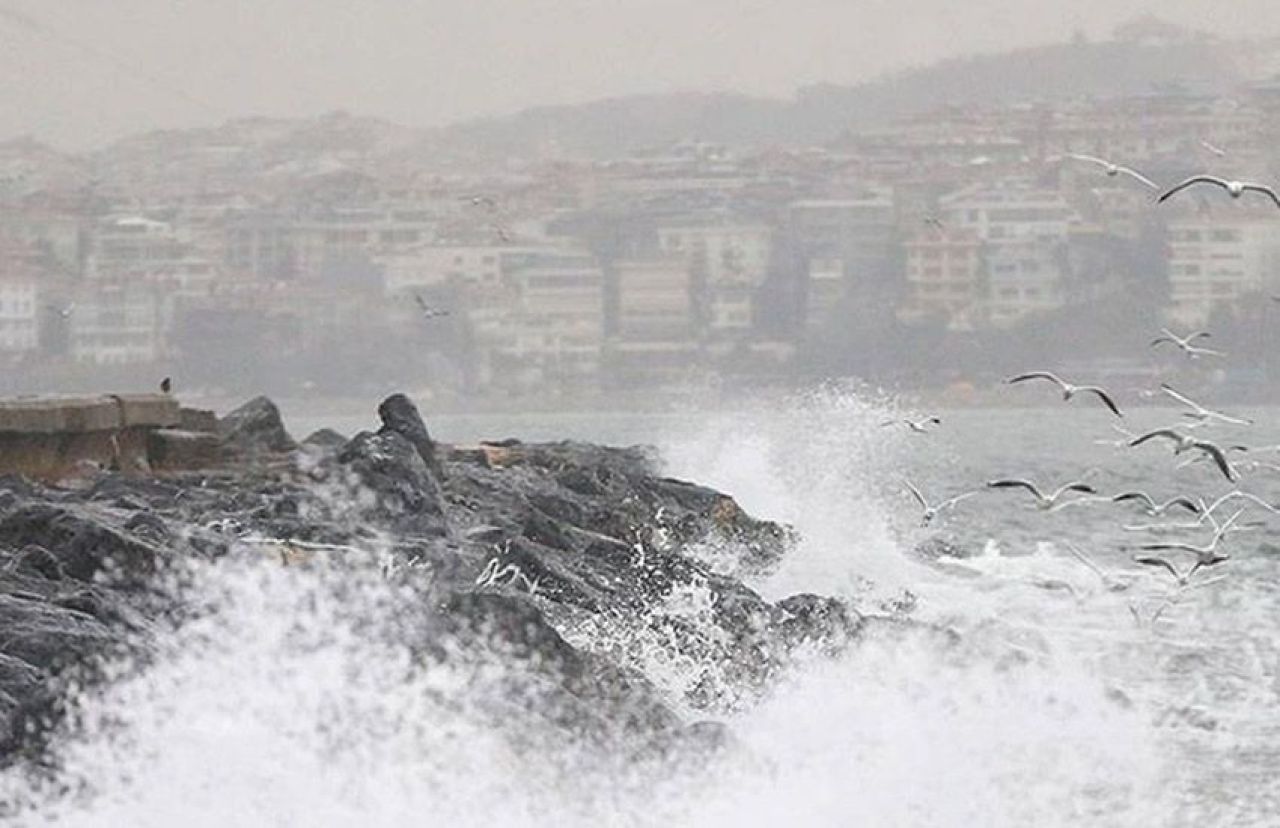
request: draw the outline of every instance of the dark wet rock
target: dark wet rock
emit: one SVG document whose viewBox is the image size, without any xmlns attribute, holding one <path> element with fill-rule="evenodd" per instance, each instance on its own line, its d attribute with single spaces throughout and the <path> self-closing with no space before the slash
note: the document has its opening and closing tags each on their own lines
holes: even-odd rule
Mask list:
<svg viewBox="0 0 1280 828">
<path fill-rule="evenodd" d="M 286 430 L 278 407 L 267 397 L 257 397 L 231 412 L 218 421 L 218 433 L 226 447 L 239 453 L 251 455 L 269 453 L 281 453 L 295 450 L 296 445 Z"/>
<path fill-rule="evenodd" d="M 812 645 L 829 650 L 838 650 L 856 638 L 862 623 L 862 617 L 838 599 L 810 594 L 798 594 L 780 601 L 776 606 L 781 617 L 777 624 L 779 632 L 790 648 L 806 645 Z"/>
<path fill-rule="evenodd" d="M 543 725 L 609 749 L 705 755 L 733 741 L 723 725 L 689 722 L 675 710 L 730 711 L 764 693 L 796 657 L 833 653 L 885 625 L 838 601 L 809 594 L 771 603 L 746 584 L 745 576 L 766 573 L 791 549 L 795 538 L 788 528 L 750 516 L 724 492 L 664 476 L 654 451 L 642 447 L 612 448 L 575 442 L 535 443 L 507 440 L 466 448 L 436 445 L 412 402 L 397 394 L 380 405 L 381 429 L 345 440 L 333 432 L 314 434 L 296 454 L 272 403 L 256 399 L 219 423 L 224 443 L 250 462 L 147 478 L 105 473 L 81 490 L 47 489 L 0 477 L 0 617 L 25 633 L 10 642 L 0 636 L 0 733 L 12 733 L 51 711 L 53 680 L 94 654 L 143 639 L 154 620 L 186 611 L 153 583 L 171 560 L 256 555 L 273 566 L 358 565 L 362 552 L 378 549 L 385 575 L 414 598 L 388 622 L 425 659 L 470 659 L 511 669 L 476 673 L 501 676 L 474 693 L 491 701 L 496 723 L 509 712 L 511 691 Z M 656 685 L 639 653 L 656 646 L 697 673 L 678 689 Z M 715 549 L 715 571 L 705 561 L 706 549 Z M 0 757 L 20 742 L 0 743 Z"/>
<path fill-rule="evenodd" d="M 340 433 L 330 428 L 321 428 L 306 437 L 302 442 L 302 446 L 315 448 L 327 451 L 340 449 L 348 442 L 347 438 Z"/>
<path fill-rule="evenodd" d="M 68 577 L 85 583 L 103 579 L 135 584 L 142 582 L 155 573 L 158 561 L 164 554 L 162 549 L 140 538 L 116 529 L 89 514 L 81 507 L 36 502 L 22 506 L 0 519 L 0 544 L 15 547 L 35 544 L 54 559 L 58 571 Z"/>
<path fill-rule="evenodd" d="M 358 487 L 372 493 L 375 503 L 363 509 L 365 516 L 400 534 L 433 537 L 448 534 L 440 487 L 415 446 L 397 432 L 365 432 L 354 437 L 337 455 L 336 462 L 352 474 Z"/>
<path fill-rule="evenodd" d="M 406 395 L 398 393 L 385 398 L 378 408 L 378 414 L 382 423 L 380 434 L 395 433 L 406 439 L 415 449 L 426 465 L 438 479 L 443 475 L 442 467 L 436 453 L 436 447 L 418 410 Z"/>
</svg>

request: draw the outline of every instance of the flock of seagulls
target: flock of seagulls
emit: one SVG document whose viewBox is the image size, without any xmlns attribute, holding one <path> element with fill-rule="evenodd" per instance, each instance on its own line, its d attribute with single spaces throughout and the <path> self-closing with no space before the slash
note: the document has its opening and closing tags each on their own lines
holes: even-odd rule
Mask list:
<svg viewBox="0 0 1280 828">
<path fill-rule="evenodd" d="M 1223 190 L 1233 199 L 1237 200 L 1250 192 L 1266 196 L 1280 209 L 1280 197 L 1272 186 L 1251 181 L 1229 179 L 1205 173 L 1193 175 L 1170 187 L 1164 188 L 1149 177 L 1130 167 L 1091 155 L 1079 154 L 1068 154 L 1070 159 L 1091 164 L 1100 168 L 1110 178 L 1124 176 L 1159 194 L 1156 199 L 1157 204 L 1163 204 L 1177 195 L 1194 187 L 1211 186 Z M 1226 151 L 1202 140 L 1199 145 L 1218 158 L 1225 157 Z"/>
<path fill-rule="evenodd" d="M 1019 491 L 1030 495 L 1037 510 L 1052 513 L 1069 507 L 1100 506 L 1104 504 L 1138 506 L 1149 518 L 1171 519 L 1180 514 L 1185 521 L 1123 526 L 1126 530 L 1166 534 L 1212 529 L 1211 539 L 1202 545 L 1174 538 L 1156 539 L 1134 545 L 1133 563 L 1167 573 L 1178 590 L 1216 583 L 1216 578 L 1192 584 L 1197 574 L 1231 559 L 1226 549 L 1229 535 L 1261 526 L 1261 522 L 1242 523 L 1240 518 L 1249 507 L 1280 516 L 1280 507 L 1240 488 L 1241 468 L 1246 462 L 1232 463 L 1232 457 L 1245 453 L 1280 452 L 1280 446 L 1257 447 L 1219 442 L 1192 434 L 1193 430 L 1224 426 L 1249 427 L 1254 421 L 1210 408 L 1164 382 L 1158 389 L 1141 393 L 1147 398 L 1162 398 L 1179 407 L 1180 423 L 1139 433 L 1118 424 L 1111 425 L 1118 438 L 1094 442 L 1124 450 L 1160 443 L 1170 446 L 1178 469 L 1196 461 L 1211 466 L 1233 489 L 1211 502 L 1184 492 L 1161 500 L 1138 488 L 1103 497 L 1086 477 L 1049 488 L 1020 477 L 994 479 L 979 488 L 933 502 L 911 481 L 903 479 L 903 487 L 919 507 L 922 526 L 931 526 L 941 515 L 986 492 Z M 1023 372 L 1004 381 L 1008 386 L 1029 383 L 1051 384 L 1060 391 L 1064 403 L 1078 397 L 1093 399 L 1117 418 L 1125 418 L 1113 394 L 1101 386 L 1071 383 L 1050 371 Z M 1183 336 L 1163 328 L 1150 347 L 1172 345 L 1189 359 L 1223 354 L 1195 344 L 1211 337 L 1207 331 L 1194 331 Z M 1119 592 L 1132 584 L 1132 579 L 1107 573 L 1079 549 L 1066 543 L 1069 553 L 1101 578 L 1106 589 Z M 928 434 L 942 425 L 942 419 L 931 416 L 922 418 L 897 418 L 881 423 L 882 427 L 900 426 L 915 434 Z M 1215 516 L 1228 503 L 1238 503 L 1238 508 L 1225 520 Z M 1173 600 L 1167 596 L 1164 605 L 1148 619 L 1152 624 Z M 1280 465 L 1255 463 L 1253 469 L 1272 467 L 1280 472 Z M 1186 564 L 1179 564 L 1177 556 L 1188 556 Z"/>
</svg>

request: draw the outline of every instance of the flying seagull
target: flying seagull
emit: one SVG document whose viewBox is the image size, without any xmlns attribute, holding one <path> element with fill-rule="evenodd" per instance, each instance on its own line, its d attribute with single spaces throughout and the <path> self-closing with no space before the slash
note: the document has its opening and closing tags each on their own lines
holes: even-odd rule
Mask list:
<svg viewBox="0 0 1280 828">
<path fill-rule="evenodd" d="M 1243 511 L 1239 510 L 1230 518 L 1216 529 L 1213 538 L 1207 545 L 1199 546 L 1178 542 L 1166 542 L 1146 544 L 1139 547 L 1145 551 L 1176 551 L 1189 552 L 1196 555 L 1196 562 L 1184 573 L 1180 573 L 1165 559 L 1153 556 L 1135 558 L 1136 562 L 1166 568 L 1182 586 L 1198 569 L 1218 564 L 1230 558 L 1228 554 L 1217 552 L 1217 547 Z"/>
<path fill-rule="evenodd" d="M 1160 185 L 1138 172 L 1127 166 L 1119 165 L 1095 156 L 1079 154 L 1068 154 L 1069 158 L 1090 163 L 1100 167 L 1107 176 L 1113 178 L 1123 174 L 1141 183 L 1148 188 L 1158 192 L 1160 189 Z"/>
<path fill-rule="evenodd" d="M 1196 515 L 1201 514 L 1203 508 L 1188 497 L 1184 496 L 1177 496 L 1162 503 L 1158 503 L 1146 493 L 1141 491 L 1130 491 L 1113 496 L 1110 501 L 1118 503 L 1129 501 L 1138 501 L 1144 505 L 1144 511 L 1151 516 L 1163 516 L 1170 508 L 1178 506 Z"/>
<path fill-rule="evenodd" d="M 1038 371 L 1019 375 L 1006 380 L 1007 385 L 1038 379 L 1047 380 L 1057 385 L 1062 391 L 1064 401 L 1068 401 L 1078 393 L 1090 393 L 1096 395 L 1117 417 L 1122 417 L 1123 415 L 1109 394 L 1103 388 L 1096 386 L 1078 386 L 1064 381 L 1052 373 L 1043 371 Z"/>
<path fill-rule="evenodd" d="M 1210 338 L 1211 334 L 1205 331 L 1196 331 L 1184 337 L 1180 337 L 1165 328 L 1161 328 L 1161 336 L 1151 340 L 1150 347 L 1156 347 L 1165 343 L 1173 344 L 1190 358 L 1195 358 L 1203 355 L 1224 356 L 1223 352 L 1197 346 L 1191 343 L 1198 339 Z"/>
<path fill-rule="evenodd" d="M 1204 149 L 1213 155 L 1220 158 L 1226 156 L 1226 151 L 1206 140 L 1200 140 L 1199 145 Z"/>
<path fill-rule="evenodd" d="M 1280 209 L 1280 196 L 1269 186 L 1252 182 L 1229 180 L 1209 175 L 1202 174 L 1191 177 L 1173 187 L 1158 197 L 1157 203 L 1163 203 L 1178 193 L 1193 186 L 1200 184 L 1211 184 L 1222 188 L 1234 199 L 1238 199 L 1245 193 L 1251 191 L 1260 193 L 1269 197 Z"/>
<path fill-rule="evenodd" d="M 471 206 L 479 207 L 484 206 L 491 210 L 495 210 L 497 206 L 496 200 L 489 196 L 476 194 L 465 198 Z"/>
<path fill-rule="evenodd" d="M 929 433 L 929 426 L 941 425 L 942 420 L 936 416 L 931 416 L 926 418 L 915 420 L 907 418 L 886 421 L 881 423 L 881 427 L 886 427 L 898 424 L 904 425 L 912 431 L 916 433 Z"/>
<path fill-rule="evenodd" d="M 1023 488 L 1030 492 L 1036 499 L 1038 508 L 1048 511 L 1064 507 L 1070 503 L 1079 501 L 1063 501 L 1062 499 L 1068 492 L 1078 492 L 1086 494 L 1097 495 L 1096 490 L 1087 484 L 1079 481 L 1069 483 L 1062 486 L 1047 496 L 1032 482 L 1021 479 L 1001 479 L 986 483 L 988 488 Z"/>
<path fill-rule="evenodd" d="M 1207 505 L 1202 500 L 1201 504 L 1203 517 L 1212 520 L 1213 513 L 1225 503 L 1237 498 L 1246 500 L 1273 514 L 1280 514 L 1280 509 L 1251 493 L 1235 489 L 1221 496 L 1212 503 Z"/>
<path fill-rule="evenodd" d="M 1180 469 L 1190 465 L 1203 463 L 1211 459 L 1208 454 L 1194 455 L 1180 462 L 1176 467 Z M 1249 447 L 1242 445 L 1234 444 L 1221 447 L 1225 456 L 1234 453 L 1249 452 Z M 1234 467 L 1238 469 L 1242 464 L 1237 462 Z"/>
<path fill-rule="evenodd" d="M 1231 467 L 1223 449 L 1216 444 L 1205 440 L 1199 440 L 1170 428 L 1154 430 L 1139 437 L 1130 443 L 1131 447 L 1137 446 L 1156 438 L 1161 438 L 1173 441 L 1174 445 L 1174 454 L 1178 455 L 1190 450 L 1197 450 L 1209 455 L 1227 479 L 1234 482 L 1237 476 Z"/>
<path fill-rule="evenodd" d="M 1130 587 L 1130 581 L 1117 577 L 1106 572 L 1072 543 L 1066 541 L 1064 544 L 1072 556 L 1096 574 L 1108 591 L 1115 592 L 1124 591 Z"/>
<path fill-rule="evenodd" d="M 1217 411 L 1209 409 L 1196 402 L 1179 392 L 1167 383 L 1161 383 L 1161 389 L 1166 395 L 1192 409 L 1188 412 L 1183 412 L 1183 416 L 1203 423 L 1212 420 L 1237 425 L 1252 425 L 1254 421 L 1246 419 L 1229 416 Z"/>
<path fill-rule="evenodd" d="M 1140 564 L 1163 568 L 1171 574 L 1177 584 L 1182 587 L 1186 586 L 1190 577 L 1202 566 L 1198 561 L 1193 564 L 1184 572 L 1179 572 L 1173 563 L 1165 558 L 1153 555 L 1146 555 L 1142 556 L 1135 556 L 1134 561 Z M 1227 559 L 1224 557 L 1213 561 L 1219 563 Z"/>
<path fill-rule="evenodd" d="M 414 298 L 416 304 L 421 311 L 424 318 L 429 319 L 441 317 L 449 315 L 450 311 L 446 309 L 435 308 L 427 303 L 421 294 L 415 293 Z"/>
<path fill-rule="evenodd" d="M 921 524 L 927 526 L 942 512 L 955 506 L 960 502 L 979 493 L 972 491 L 961 494 L 935 504 L 931 506 L 918 489 L 909 481 L 903 479 L 903 484 L 918 503 L 922 509 Z"/>
<path fill-rule="evenodd" d="M 923 218 L 922 222 L 938 231 L 945 230 L 945 225 L 938 216 L 929 215 Z"/>
</svg>

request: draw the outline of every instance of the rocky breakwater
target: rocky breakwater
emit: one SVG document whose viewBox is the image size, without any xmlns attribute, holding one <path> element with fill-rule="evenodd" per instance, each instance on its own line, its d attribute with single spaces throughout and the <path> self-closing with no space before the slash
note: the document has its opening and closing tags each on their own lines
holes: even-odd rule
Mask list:
<svg viewBox="0 0 1280 828">
<path fill-rule="evenodd" d="M 748 515 L 727 494 L 664 475 L 649 451 L 566 442 L 532 444 L 511 440 L 468 446 L 439 445 L 408 398 L 395 394 L 378 407 L 382 428 L 346 439 L 328 430 L 295 443 L 270 400 L 257 399 L 217 422 L 219 462 L 215 468 L 141 474 L 102 471 L 74 486 L 45 486 L 14 475 L 0 480 L 0 753 L 5 761 L 45 762 L 49 733 L 58 727 L 69 688 L 106 679 L 104 665 L 129 664 L 142 671 L 161 631 L 192 611 L 193 596 L 172 585 L 189 562 L 218 567 L 230 559 L 297 568 L 377 565 L 398 591 L 386 627 L 410 645 L 422 667 L 453 660 L 501 667 L 476 672 L 470 698 L 498 719 L 504 700 L 518 695 L 546 729 L 614 756 L 661 757 L 715 749 L 732 738 L 709 719 L 753 700 L 801 653 L 839 651 L 855 639 L 865 618 L 839 601 L 810 594 L 769 602 L 745 584 L 777 564 L 795 541 L 789 529 Z"/>
</svg>

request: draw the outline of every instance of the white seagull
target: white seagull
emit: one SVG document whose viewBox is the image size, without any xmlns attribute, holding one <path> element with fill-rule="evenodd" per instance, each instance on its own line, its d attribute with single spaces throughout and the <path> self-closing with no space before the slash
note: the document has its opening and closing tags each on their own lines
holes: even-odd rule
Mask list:
<svg viewBox="0 0 1280 828">
<path fill-rule="evenodd" d="M 1229 559 L 1229 555 L 1217 552 L 1217 547 L 1224 536 L 1228 533 L 1243 510 L 1239 510 L 1229 519 L 1216 529 L 1213 537 L 1209 544 L 1200 546 L 1177 542 L 1167 542 L 1144 544 L 1140 548 L 1146 551 L 1176 551 L 1189 552 L 1196 555 L 1196 562 L 1184 573 L 1179 573 L 1168 560 L 1155 556 L 1140 556 L 1135 558 L 1135 562 L 1166 568 L 1181 585 L 1185 585 L 1187 581 L 1198 569 L 1215 565 Z"/>
<path fill-rule="evenodd" d="M 1223 189 L 1234 199 L 1238 199 L 1246 193 L 1251 191 L 1260 193 L 1269 197 L 1280 209 L 1280 196 L 1269 186 L 1253 182 L 1229 180 L 1214 176 L 1201 174 L 1191 177 L 1169 189 L 1158 197 L 1157 203 L 1163 203 L 1178 193 L 1193 186 L 1200 184 L 1211 184 Z"/>
<path fill-rule="evenodd" d="M 1223 352 L 1197 346 L 1191 343 L 1198 339 L 1210 338 L 1211 334 L 1205 331 L 1196 331 L 1184 337 L 1180 337 L 1165 328 L 1161 328 L 1162 336 L 1156 338 L 1151 341 L 1150 346 L 1155 347 L 1165 343 L 1169 343 L 1174 345 L 1189 357 L 1194 359 L 1199 356 L 1224 356 Z"/>
<path fill-rule="evenodd" d="M 955 506 L 960 502 L 979 493 L 972 491 L 961 494 L 940 502 L 934 505 L 930 505 L 918 489 L 909 481 L 903 479 L 903 484 L 922 508 L 921 524 L 927 526 L 942 512 Z"/>
<path fill-rule="evenodd" d="M 1153 430 L 1141 436 L 1130 443 L 1131 448 L 1157 438 L 1172 440 L 1174 444 L 1174 454 L 1178 455 L 1193 449 L 1203 452 L 1211 457 L 1219 469 L 1229 481 L 1235 481 L 1236 475 L 1221 447 L 1214 443 L 1203 440 L 1199 440 L 1170 428 Z"/>
<path fill-rule="evenodd" d="M 1202 463 L 1206 462 L 1210 459 L 1208 455 L 1202 453 L 1198 455 L 1194 455 L 1184 460 L 1177 464 L 1176 468 L 1180 469 L 1190 465 Z M 1249 452 L 1249 447 L 1237 444 L 1224 446 L 1222 448 L 1224 455 L 1229 455 L 1233 453 Z M 1233 467 L 1238 470 L 1245 464 L 1242 462 L 1236 462 Z"/>
<path fill-rule="evenodd" d="M 1068 157 L 1075 160 L 1088 162 L 1100 167 L 1107 176 L 1113 178 L 1121 175 L 1125 175 L 1141 183 L 1151 189 L 1157 192 L 1161 189 L 1159 185 L 1147 177 L 1127 166 L 1119 165 L 1095 156 L 1080 154 L 1069 154 Z"/>
<path fill-rule="evenodd" d="M 1111 498 L 1111 502 L 1119 503 L 1129 501 L 1138 501 L 1144 505 L 1144 511 L 1151 516 L 1163 516 L 1170 509 L 1176 506 L 1184 509 L 1198 516 L 1202 511 L 1202 506 L 1184 495 L 1171 498 L 1162 503 L 1158 503 L 1145 492 L 1135 490 L 1115 495 Z"/>
<path fill-rule="evenodd" d="M 1075 501 L 1063 501 L 1062 499 L 1068 492 L 1078 492 L 1095 496 L 1098 492 L 1091 486 L 1080 481 L 1072 482 L 1064 485 L 1047 495 L 1043 492 L 1032 482 L 1021 479 L 999 479 L 987 483 L 987 488 L 1023 488 L 1030 492 L 1036 499 L 1038 508 L 1048 511 L 1056 510 L 1072 503 L 1082 502 L 1083 499 Z"/>
<path fill-rule="evenodd" d="M 1211 420 L 1237 425 L 1252 425 L 1253 421 L 1248 419 L 1233 417 L 1205 407 L 1179 392 L 1167 383 L 1161 383 L 1161 389 L 1166 395 L 1192 409 L 1188 412 L 1183 412 L 1182 416 L 1201 422 L 1207 422 Z"/>
<path fill-rule="evenodd" d="M 1251 493 L 1236 489 L 1221 496 L 1207 506 L 1202 499 L 1200 504 L 1204 518 L 1212 520 L 1213 513 L 1225 503 L 1237 498 L 1246 500 L 1273 514 L 1280 514 L 1280 509 Z"/>
<path fill-rule="evenodd" d="M 1090 393 L 1096 395 L 1117 417 L 1122 417 L 1123 415 L 1109 394 L 1103 388 L 1096 386 L 1079 386 L 1066 382 L 1052 373 L 1045 371 L 1038 371 L 1017 375 L 1005 381 L 1008 385 L 1038 379 L 1046 380 L 1055 384 L 1061 389 L 1064 401 L 1070 401 L 1077 393 Z"/>
<path fill-rule="evenodd" d="M 1213 144 L 1206 140 L 1200 140 L 1199 145 L 1204 149 L 1213 155 L 1220 158 L 1226 156 L 1227 154 L 1225 150 Z"/>
<path fill-rule="evenodd" d="M 929 426 L 933 426 L 940 425 L 942 421 L 938 416 L 931 416 L 930 417 L 914 420 L 907 418 L 886 421 L 881 423 L 881 427 L 886 427 L 900 424 L 905 426 L 913 432 L 918 433 L 929 433 Z"/>
<path fill-rule="evenodd" d="M 1065 541 L 1065 546 L 1071 555 L 1097 575 L 1106 589 L 1112 592 L 1119 592 L 1128 589 L 1131 584 L 1129 580 L 1117 577 L 1105 571 L 1073 544 Z"/>
</svg>

